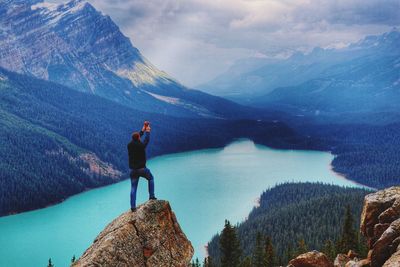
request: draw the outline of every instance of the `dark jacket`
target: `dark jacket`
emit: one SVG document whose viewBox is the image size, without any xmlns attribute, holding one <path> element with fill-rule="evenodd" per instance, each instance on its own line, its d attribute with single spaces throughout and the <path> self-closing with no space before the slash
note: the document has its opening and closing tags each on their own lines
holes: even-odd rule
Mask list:
<svg viewBox="0 0 400 267">
<path fill-rule="evenodd" d="M 129 165 L 130 169 L 138 169 L 145 168 L 146 166 L 146 150 L 145 152 L 146 147 L 149 142 L 150 138 L 150 133 L 146 131 L 145 136 L 143 143 L 141 140 L 132 140 L 128 145 Z M 140 131 L 140 136 L 142 136 L 144 132 Z"/>
</svg>

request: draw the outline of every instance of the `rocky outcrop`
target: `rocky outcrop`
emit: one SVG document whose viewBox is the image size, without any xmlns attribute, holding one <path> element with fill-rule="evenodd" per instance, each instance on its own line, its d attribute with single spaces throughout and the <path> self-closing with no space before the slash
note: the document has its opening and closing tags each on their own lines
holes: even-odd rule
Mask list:
<svg viewBox="0 0 400 267">
<path fill-rule="evenodd" d="M 347 263 L 351 260 L 346 254 L 338 254 L 334 261 L 334 267 L 345 267 Z"/>
<path fill-rule="evenodd" d="M 138 207 L 137 211 L 133 212 L 129 211 L 121 215 L 108 225 L 97 237 L 93 243 L 73 266 L 76 267 L 95 266 L 110 267 L 115 266 L 126 267 L 130 266 L 135 267 L 155 267 L 174 266 L 179 267 L 188 266 L 194 252 L 193 248 L 190 242 L 182 231 L 168 202 L 159 200 L 151 200 Z"/>
<path fill-rule="evenodd" d="M 396 253 L 395 253 L 387 260 L 383 266 L 384 267 L 399 267 L 400 265 L 400 250 L 398 249 Z"/>
<path fill-rule="evenodd" d="M 367 240 L 369 251 L 367 259 L 359 259 L 357 253 L 350 251 L 346 254 L 338 254 L 334 261 L 333 267 L 400 267 L 400 186 L 398 187 L 393 187 L 370 194 L 365 197 L 361 220 L 360 230 Z M 320 267 L 327 266 L 332 266 L 324 254 L 316 251 L 312 251 L 301 255 L 289 262 L 289 267 L 309 267 L 316 266 Z"/>
<path fill-rule="evenodd" d="M 320 252 L 316 251 L 311 251 L 313 252 L 308 252 L 300 255 L 294 259 L 289 262 L 289 266 L 287 267 L 333 267 L 333 265 L 329 260 L 326 255 Z"/>
<path fill-rule="evenodd" d="M 370 194 L 365 197 L 363 210 L 361 218 L 361 232 L 367 239 L 369 249 L 368 258 L 371 267 L 392 266 L 400 266 L 400 193 L 400 187 L 393 187 Z"/>
<path fill-rule="evenodd" d="M 351 250 L 350 250 L 347 255 L 345 254 L 338 254 L 334 261 L 334 267 L 369 267 L 370 265 L 370 261 L 367 259 L 359 260 L 358 255 Z"/>
</svg>

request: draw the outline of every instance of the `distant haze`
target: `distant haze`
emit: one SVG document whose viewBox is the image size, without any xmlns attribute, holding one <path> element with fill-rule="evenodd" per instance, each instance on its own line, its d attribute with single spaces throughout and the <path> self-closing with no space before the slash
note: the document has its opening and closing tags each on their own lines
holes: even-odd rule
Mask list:
<svg viewBox="0 0 400 267">
<path fill-rule="evenodd" d="M 228 69 L 237 59 L 251 57 L 284 57 L 298 50 L 307 51 L 316 46 L 325 47 L 341 47 L 371 34 L 379 34 L 400 25 L 400 0 L 388 0 L 383 2 L 378 0 L 337 0 L 301 0 L 295 1 L 279 0 L 153 0 L 88 0 L 97 8 L 111 17 L 139 50 L 154 64 L 188 86 L 192 87 L 210 80 Z M 52 2 L 65 2 L 58 0 L 52 0 Z"/>
</svg>

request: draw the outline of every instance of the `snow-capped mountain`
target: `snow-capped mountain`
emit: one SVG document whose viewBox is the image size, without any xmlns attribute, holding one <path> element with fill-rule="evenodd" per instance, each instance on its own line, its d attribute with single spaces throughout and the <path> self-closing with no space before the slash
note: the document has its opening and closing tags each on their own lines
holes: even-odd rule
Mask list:
<svg viewBox="0 0 400 267">
<path fill-rule="evenodd" d="M 80 91 L 98 95 L 137 109 L 182 116 L 200 116 L 223 117 L 228 114 L 233 113 L 232 109 L 242 108 L 228 101 L 205 94 L 198 91 L 187 89 L 165 73 L 159 70 L 149 62 L 120 30 L 110 17 L 103 14 L 86 1 L 80 0 L 74 0 L 64 4 L 57 4 L 38 1 L 7 0 L 0 2 L 0 66 L 12 71 L 59 83 Z"/>
<path fill-rule="evenodd" d="M 252 105 L 263 107 L 274 107 L 285 110 L 295 110 L 297 114 L 327 114 L 331 115 L 343 113 L 356 113 L 360 114 L 377 113 L 400 113 L 400 31 L 394 30 L 379 36 L 371 36 L 341 51 L 335 51 L 336 58 L 342 58 L 337 63 L 329 65 L 325 64 L 318 75 L 298 84 L 291 86 L 284 86 L 277 88 L 271 92 L 252 100 Z M 314 64 L 320 63 L 316 60 Z"/>
<path fill-rule="evenodd" d="M 198 88 L 210 93 L 230 98 L 241 103 L 251 104 L 255 102 L 260 102 L 260 97 L 269 93 L 279 87 L 297 86 L 310 80 L 325 77 L 332 75 L 331 70 L 335 65 L 341 66 L 345 65 L 353 60 L 365 57 L 371 57 L 382 58 L 395 55 L 400 53 L 400 34 L 398 29 L 393 30 L 378 36 L 369 36 L 355 43 L 340 49 L 330 49 L 316 48 L 307 54 L 297 52 L 287 59 L 269 59 L 257 58 L 241 60 L 232 66 L 230 70 L 211 81 L 203 85 L 198 86 Z"/>
</svg>

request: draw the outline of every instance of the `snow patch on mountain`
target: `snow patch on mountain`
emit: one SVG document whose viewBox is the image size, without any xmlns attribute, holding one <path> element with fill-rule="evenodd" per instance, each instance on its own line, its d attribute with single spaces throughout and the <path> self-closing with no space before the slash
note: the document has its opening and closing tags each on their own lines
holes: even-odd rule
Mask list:
<svg viewBox="0 0 400 267">
<path fill-rule="evenodd" d="M 50 19 L 49 23 L 51 24 L 55 24 L 59 22 L 62 18 L 68 15 L 76 13 L 82 10 L 88 4 L 86 1 L 82 0 L 74 0 L 76 1 L 72 1 L 65 4 L 59 4 L 46 2 L 42 2 L 35 4 L 31 6 L 31 10 L 34 11 L 38 10 L 49 17 Z"/>
<path fill-rule="evenodd" d="M 183 100 L 179 98 L 174 97 L 170 97 L 157 94 L 146 91 L 145 92 L 158 100 L 174 105 L 182 107 L 188 110 L 193 111 L 199 115 L 200 116 L 204 117 L 221 118 L 202 106 Z"/>
<path fill-rule="evenodd" d="M 44 2 L 40 2 L 40 3 L 35 4 L 31 6 L 31 10 L 33 11 L 39 9 L 47 9 L 49 11 L 56 11 L 57 9 L 60 5 L 55 3 Z"/>
<path fill-rule="evenodd" d="M 115 72 L 118 75 L 124 77 L 128 79 L 132 82 L 134 86 L 138 87 L 146 84 L 157 85 L 157 81 L 161 78 L 164 82 L 171 83 L 173 80 L 169 75 L 164 72 L 159 70 L 155 67 L 149 62 L 143 58 L 143 62 L 138 61 L 134 63 L 133 69 L 120 69 Z"/>
<path fill-rule="evenodd" d="M 152 96 L 157 99 L 165 102 L 170 104 L 174 104 L 175 105 L 180 104 L 180 100 L 179 98 L 171 97 L 164 96 L 156 94 L 146 91 L 146 93 L 150 94 Z"/>
</svg>

